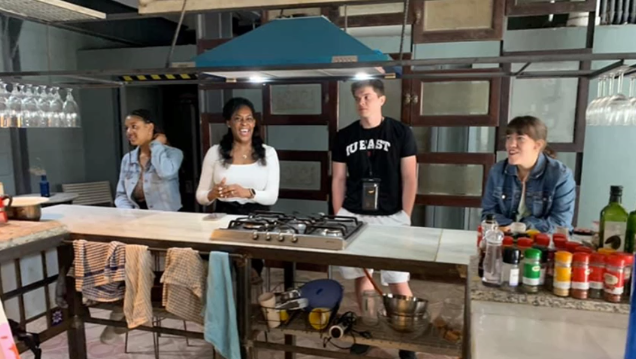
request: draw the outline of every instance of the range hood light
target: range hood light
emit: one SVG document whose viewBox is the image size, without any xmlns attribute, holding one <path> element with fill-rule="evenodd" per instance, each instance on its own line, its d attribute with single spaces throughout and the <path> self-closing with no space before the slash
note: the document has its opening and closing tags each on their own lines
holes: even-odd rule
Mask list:
<svg viewBox="0 0 636 359">
<path fill-rule="evenodd" d="M 358 73 L 354 76 L 354 80 L 359 81 L 368 80 L 372 79 L 372 76 L 368 74 L 361 72 L 359 73 Z"/>
<path fill-rule="evenodd" d="M 263 83 L 267 81 L 267 78 L 264 77 L 259 75 L 254 75 L 256 76 L 251 76 L 249 79 L 250 82 L 255 83 Z"/>
</svg>

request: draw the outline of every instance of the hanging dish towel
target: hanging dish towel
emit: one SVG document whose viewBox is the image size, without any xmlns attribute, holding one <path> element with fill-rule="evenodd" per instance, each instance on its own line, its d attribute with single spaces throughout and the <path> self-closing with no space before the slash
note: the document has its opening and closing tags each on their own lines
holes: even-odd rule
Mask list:
<svg viewBox="0 0 636 359">
<path fill-rule="evenodd" d="M 132 329 L 141 325 L 152 323 L 152 316 L 153 312 L 151 298 L 151 289 L 154 283 L 153 260 L 147 246 L 135 245 L 126 245 L 126 261 L 125 265 L 126 279 L 125 281 L 126 285 L 123 310 L 128 324 L 128 328 Z"/>
<path fill-rule="evenodd" d="M 171 248 L 167 251 L 165 271 L 160 281 L 163 283 L 163 292 L 162 303 L 167 311 L 183 319 L 197 323 L 203 324 L 203 316 L 202 318 L 205 288 L 206 274 L 205 266 L 197 251 L 190 248 Z"/>
<path fill-rule="evenodd" d="M 210 252 L 206 301 L 204 337 L 206 341 L 214 345 L 218 353 L 226 359 L 240 359 L 241 355 L 237 323 L 233 288 L 229 257 L 228 253 L 218 252 Z"/>
<path fill-rule="evenodd" d="M 125 245 L 120 242 L 100 243 L 83 240 L 76 240 L 73 242 L 74 250 L 74 272 L 76 291 L 81 292 L 85 299 L 92 300 L 98 302 L 112 302 L 124 299 L 125 263 Z"/>
</svg>

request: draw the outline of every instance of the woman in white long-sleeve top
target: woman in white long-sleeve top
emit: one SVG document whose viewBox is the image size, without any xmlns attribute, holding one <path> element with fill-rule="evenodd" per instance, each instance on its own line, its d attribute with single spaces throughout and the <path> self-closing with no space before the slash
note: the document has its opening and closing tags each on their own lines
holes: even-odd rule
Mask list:
<svg viewBox="0 0 636 359">
<path fill-rule="evenodd" d="M 254 106 L 249 100 L 242 98 L 233 98 L 224 106 L 223 115 L 227 122 L 228 131 L 219 144 L 209 149 L 204 160 L 201 177 L 197 191 L 197 201 L 202 205 L 210 205 L 216 201 L 215 211 L 231 214 L 248 214 L 256 210 L 268 210 L 271 205 L 275 204 L 278 198 L 280 173 L 278 158 L 275 149 L 264 144 L 260 136 L 254 115 Z"/>
<path fill-rule="evenodd" d="M 253 104 L 249 100 L 242 98 L 233 98 L 223 107 L 223 115 L 228 127 L 228 131 L 217 146 L 215 145 L 208 150 L 203 163 L 202 172 L 196 195 L 198 202 L 202 205 L 207 206 L 215 203 L 215 211 L 229 214 L 246 215 L 258 210 L 267 210 L 278 200 L 280 175 L 279 162 L 275 149 L 264 144 L 259 132 Z M 262 261 L 253 261 L 254 268 L 259 275 L 263 267 Z"/>
<path fill-rule="evenodd" d="M 126 135 L 131 145 L 137 147 L 123 157 L 115 202 L 116 207 L 121 208 L 160 210 L 163 211 L 177 211 L 182 207 L 179 189 L 179 170 L 184 157 L 182 151 L 167 144 L 166 136 L 158 130 L 148 110 L 135 110 L 125 119 Z"/>
</svg>

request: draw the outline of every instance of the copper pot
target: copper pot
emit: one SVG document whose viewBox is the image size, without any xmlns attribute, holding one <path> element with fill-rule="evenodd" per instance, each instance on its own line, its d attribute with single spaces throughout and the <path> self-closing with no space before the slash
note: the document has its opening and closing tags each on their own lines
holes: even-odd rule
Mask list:
<svg viewBox="0 0 636 359">
<path fill-rule="evenodd" d="M 41 204 L 35 205 L 21 206 L 10 206 L 6 208 L 7 214 L 9 219 L 17 220 L 34 221 L 39 221 L 41 217 Z"/>
</svg>

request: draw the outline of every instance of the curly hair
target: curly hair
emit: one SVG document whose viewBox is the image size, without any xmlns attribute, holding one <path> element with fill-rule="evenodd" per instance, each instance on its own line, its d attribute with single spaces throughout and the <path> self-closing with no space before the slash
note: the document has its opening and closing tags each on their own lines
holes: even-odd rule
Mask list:
<svg viewBox="0 0 636 359">
<path fill-rule="evenodd" d="M 241 97 L 237 97 L 229 100 L 223 107 L 223 116 L 226 121 L 231 121 L 233 115 L 240 109 L 244 107 L 249 108 L 253 115 L 256 113 L 254 106 L 251 101 Z M 252 134 L 252 147 L 253 149 L 252 158 L 262 165 L 266 165 L 266 153 L 263 140 L 260 135 L 258 122 L 254 128 Z M 222 138 L 219 145 L 219 151 L 225 166 L 229 166 L 232 162 L 232 157 L 231 152 L 233 148 L 234 137 L 232 133 L 232 129 L 228 127 L 228 131 Z"/>
</svg>

